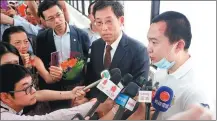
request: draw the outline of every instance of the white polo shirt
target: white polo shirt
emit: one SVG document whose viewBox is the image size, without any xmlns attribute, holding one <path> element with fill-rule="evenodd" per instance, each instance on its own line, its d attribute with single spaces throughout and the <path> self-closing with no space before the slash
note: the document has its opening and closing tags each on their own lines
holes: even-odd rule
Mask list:
<svg viewBox="0 0 217 121">
<path fill-rule="evenodd" d="M 192 66 L 192 58 L 190 58 L 179 68 L 174 73 L 170 74 L 169 75 L 167 70 L 159 70 L 155 73 L 153 83 L 154 84 L 157 82 L 161 83 L 158 85 L 161 86 L 165 86 L 170 87 L 173 91 L 175 97 L 173 99 L 173 103 L 169 109 L 168 108 L 167 112 L 163 112 L 159 113 L 157 120 L 165 120 L 170 117 L 177 113 L 185 111 L 188 107 L 189 105 L 197 103 L 201 103 L 210 105 L 208 100 L 203 92 L 203 90 L 198 89 L 197 86 L 197 80 L 194 80 L 194 74 Z"/>
</svg>

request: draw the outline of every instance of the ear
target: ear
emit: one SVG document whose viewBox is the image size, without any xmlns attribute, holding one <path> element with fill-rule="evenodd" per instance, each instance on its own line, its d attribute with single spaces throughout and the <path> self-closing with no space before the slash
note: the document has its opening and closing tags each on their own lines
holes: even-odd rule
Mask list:
<svg viewBox="0 0 217 121">
<path fill-rule="evenodd" d="M 184 50 L 185 45 L 185 41 L 182 39 L 178 41 L 176 48 L 177 51 Z"/>
<path fill-rule="evenodd" d="M 122 17 L 119 17 L 119 22 L 122 24 L 120 25 L 124 25 L 124 16 L 120 16 Z"/>
<path fill-rule="evenodd" d="M 11 102 L 11 98 L 12 98 L 10 94 L 6 93 L 2 92 L 4 93 L 0 93 L 0 100 L 4 102 L 5 103 L 10 104 Z"/>
</svg>

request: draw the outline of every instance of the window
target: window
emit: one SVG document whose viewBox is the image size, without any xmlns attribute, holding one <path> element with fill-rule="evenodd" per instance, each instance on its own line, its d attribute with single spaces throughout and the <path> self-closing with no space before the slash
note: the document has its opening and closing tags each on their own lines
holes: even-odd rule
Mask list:
<svg viewBox="0 0 217 121">
<path fill-rule="evenodd" d="M 84 1 L 85 9 L 85 15 L 88 15 L 88 8 L 90 3 L 91 2 L 86 0 Z"/>
<path fill-rule="evenodd" d="M 151 8 L 151 1 L 124 1 L 125 17 L 124 31 L 130 36 L 140 41 L 145 45 L 147 46 L 148 44 L 147 35 L 150 24 Z"/>
</svg>

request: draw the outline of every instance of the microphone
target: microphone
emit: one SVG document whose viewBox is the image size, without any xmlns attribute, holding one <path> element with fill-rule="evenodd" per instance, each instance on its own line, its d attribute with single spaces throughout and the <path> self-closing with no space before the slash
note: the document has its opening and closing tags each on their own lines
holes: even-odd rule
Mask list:
<svg viewBox="0 0 217 121">
<path fill-rule="evenodd" d="M 135 97 L 138 92 L 139 88 L 139 87 L 136 83 L 132 82 L 131 81 L 123 91 L 124 92 L 119 94 L 119 95 L 115 100 L 116 104 L 120 105 L 118 110 L 116 114 L 113 119 L 114 120 L 120 120 L 122 117 L 124 113 L 125 107 L 129 102 L 129 101 L 133 100 L 131 98 Z M 135 106 L 136 102 L 134 105 Z M 133 108 L 134 108 L 134 107 L 130 107 Z"/>
<path fill-rule="evenodd" d="M 138 86 L 143 87 L 147 82 L 148 81 L 144 78 L 146 77 L 141 76 L 139 77 L 135 80 L 135 81 Z"/>
<path fill-rule="evenodd" d="M 110 75 L 114 75 L 115 73 L 119 73 L 117 74 L 121 75 L 121 72 L 119 68 L 114 68 L 110 70 Z"/>
<path fill-rule="evenodd" d="M 98 96 L 97 97 L 97 101 L 89 111 L 86 115 L 85 117 L 90 116 L 91 117 L 94 113 L 97 108 L 100 104 L 101 103 L 105 102 L 105 100 L 109 97 L 105 94 L 103 93 L 105 92 L 100 92 Z M 111 79 L 115 85 L 116 84 L 121 80 L 121 75 L 118 74 L 120 73 L 116 73 L 111 77 Z"/>
<path fill-rule="evenodd" d="M 151 120 L 156 120 L 159 114 L 159 112 L 166 112 L 171 105 L 173 97 L 173 90 L 170 88 L 166 86 L 163 86 L 159 88 L 156 93 L 154 99 L 153 97 L 152 105 L 156 110 L 154 114 L 153 115 Z"/>
<path fill-rule="evenodd" d="M 123 89 L 124 87 L 128 85 L 128 83 L 132 81 L 133 80 L 133 76 L 130 74 L 128 73 L 124 75 L 124 76 L 118 84 L 119 88 Z"/>
<path fill-rule="evenodd" d="M 114 76 L 112 75 L 117 74 L 121 75 L 121 73 L 120 69 L 116 68 L 115 68 L 110 71 L 110 75 L 108 71 L 109 70 L 105 70 L 101 72 L 101 77 L 104 78 L 110 79 L 110 76 Z M 96 86 L 104 79 L 100 79 L 90 84 L 83 89 L 83 91 L 87 91 L 87 90 Z"/>
</svg>

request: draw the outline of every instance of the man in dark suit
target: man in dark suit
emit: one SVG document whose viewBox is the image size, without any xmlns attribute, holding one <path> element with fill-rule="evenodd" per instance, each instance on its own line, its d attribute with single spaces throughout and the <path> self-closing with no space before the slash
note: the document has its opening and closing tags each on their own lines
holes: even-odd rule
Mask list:
<svg viewBox="0 0 217 121">
<path fill-rule="evenodd" d="M 41 17 L 46 21 L 46 25 L 50 28 L 40 32 L 39 33 L 37 37 L 37 43 L 36 54 L 40 57 L 44 64 L 47 69 L 52 70 L 50 74 L 54 78 L 59 76 L 61 76 L 54 72 L 61 71 L 63 71 L 58 67 L 54 66 L 50 66 L 51 58 L 51 53 L 54 52 L 58 51 L 61 56 L 60 61 L 60 63 L 70 58 L 71 52 L 78 52 L 82 54 L 83 56 L 87 58 L 89 46 L 89 39 L 87 33 L 73 26 L 68 25 L 64 17 L 63 11 L 61 7 L 58 3 L 57 0 L 45 0 L 39 5 L 38 12 L 39 17 Z M 83 78 L 83 72 L 82 72 L 76 76 L 73 80 L 66 80 L 62 79 L 57 82 L 54 82 L 54 84 L 48 84 L 41 78 L 39 78 L 39 85 L 40 89 L 64 90 L 71 90 L 74 86 L 81 85 Z M 52 110 L 55 110 L 61 108 L 66 108 L 70 106 L 71 105 L 71 101 L 56 101 L 54 102 L 50 102 Z M 83 60 L 86 61 L 86 59 Z"/>
<path fill-rule="evenodd" d="M 95 19 L 95 23 L 98 28 L 101 38 L 93 42 L 91 48 L 90 61 L 88 64 L 87 75 L 86 77 L 88 81 L 84 82 L 91 83 L 101 78 L 99 73 L 105 69 L 109 69 L 118 68 L 121 70 L 122 76 L 129 73 L 133 76 L 133 81 L 141 76 L 148 79 L 149 65 L 149 59 L 146 47 L 142 44 L 136 40 L 127 36 L 121 29 L 123 25 L 124 21 L 124 15 L 123 6 L 119 2 L 107 1 L 100 1 L 95 3 L 94 7 L 93 12 Z M 95 97 L 99 94 L 99 89 L 93 88 L 88 95 L 88 97 Z"/>
</svg>

